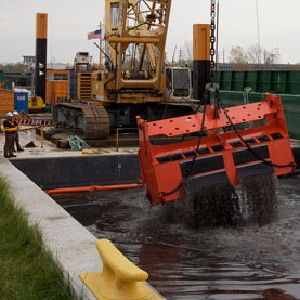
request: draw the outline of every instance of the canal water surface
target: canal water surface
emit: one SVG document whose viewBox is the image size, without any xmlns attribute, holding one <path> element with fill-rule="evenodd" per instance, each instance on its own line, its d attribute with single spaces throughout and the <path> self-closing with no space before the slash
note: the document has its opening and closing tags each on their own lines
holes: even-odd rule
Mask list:
<svg viewBox="0 0 300 300">
<path fill-rule="evenodd" d="M 123 191 L 102 192 L 64 195 L 55 197 L 56 201 L 98 238 L 107 238 L 113 241 L 126 256 L 150 274 L 150 283 L 164 296 L 168 299 L 212 299 L 216 300 L 283 299 L 300 299 L 300 179 L 283 179 L 278 182 L 279 206 L 279 211 L 277 220 L 261 227 L 254 225 L 240 225 L 235 228 L 226 228 L 204 229 L 195 231 L 185 227 L 180 212 L 180 207 L 151 207 L 146 199 L 142 188 Z M 274 295 L 281 295 L 281 298 L 275 298 Z"/>
</svg>

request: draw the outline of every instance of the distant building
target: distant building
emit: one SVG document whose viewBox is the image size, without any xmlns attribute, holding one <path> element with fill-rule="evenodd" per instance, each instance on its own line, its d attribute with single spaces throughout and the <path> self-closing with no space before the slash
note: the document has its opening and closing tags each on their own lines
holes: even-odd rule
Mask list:
<svg viewBox="0 0 300 300">
<path fill-rule="evenodd" d="M 34 67 L 35 65 L 36 60 L 35 56 L 23 56 L 23 62 L 27 67 L 29 69 Z"/>
<path fill-rule="evenodd" d="M 69 64 L 58 63 L 54 63 L 50 62 L 52 63 L 48 63 L 47 67 L 48 69 L 59 70 L 71 69 L 71 66 L 67 65 Z"/>
</svg>

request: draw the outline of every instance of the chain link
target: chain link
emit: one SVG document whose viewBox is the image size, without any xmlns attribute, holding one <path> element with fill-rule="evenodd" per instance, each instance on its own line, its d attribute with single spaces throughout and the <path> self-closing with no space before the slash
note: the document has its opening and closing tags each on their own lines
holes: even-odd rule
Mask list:
<svg viewBox="0 0 300 300">
<path fill-rule="evenodd" d="M 210 84 L 211 86 L 214 84 L 215 80 L 214 76 L 215 66 L 215 53 L 216 55 L 215 49 L 215 45 L 216 41 L 215 34 L 216 27 L 215 23 L 216 15 L 216 0 L 211 0 L 211 4 L 210 17 L 211 21 L 210 26 Z"/>
<path fill-rule="evenodd" d="M 257 159 L 263 163 L 272 167 L 281 169 L 284 168 L 295 167 L 295 163 L 293 162 L 288 163 L 290 164 L 283 165 L 279 165 L 275 164 L 268 160 L 262 158 L 255 152 L 251 146 L 243 137 L 238 129 L 237 129 L 228 113 L 227 108 L 220 104 L 220 108 L 221 108 L 227 120 L 230 124 L 230 127 L 232 130 L 237 136 L 242 143 L 245 144 L 245 145 L 250 153 Z M 220 98 L 220 95 L 217 96 Z"/>
<path fill-rule="evenodd" d="M 210 12 L 211 16 L 211 20 L 210 51 L 210 82 L 207 86 L 207 90 L 205 94 L 213 93 L 216 98 L 216 102 L 218 107 L 222 109 L 226 118 L 230 124 L 231 129 L 236 133 L 241 142 L 245 144 L 249 152 L 255 157 L 259 160 L 266 164 L 276 168 L 282 168 L 295 167 L 294 161 L 286 165 L 280 165 L 274 164 L 267 160 L 263 159 L 253 150 L 251 146 L 243 137 L 239 131 L 235 126 L 230 116 L 228 115 L 226 107 L 223 106 L 220 95 L 218 86 L 215 82 L 215 64 L 216 66 L 215 57 L 216 52 L 215 47 L 216 40 L 215 36 L 216 26 L 215 21 L 217 14 L 217 0 L 211 0 L 211 10 Z"/>
<path fill-rule="evenodd" d="M 214 72 L 215 70 L 215 44 L 216 40 L 215 36 L 216 24 L 215 26 L 216 10 L 216 0 L 211 0 L 211 5 L 210 16 L 211 20 L 210 27 L 210 64 L 210 72 L 209 76 L 210 81 L 208 85 L 207 83 L 205 94 L 204 92 L 203 99 L 204 103 L 207 104 L 207 100 L 210 96 L 211 93 L 215 93 L 217 89 L 215 82 Z M 191 174 L 194 168 L 198 152 L 200 147 L 201 141 L 201 135 L 205 125 L 206 105 L 204 111 L 204 112 L 198 139 L 197 145 L 195 149 L 195 154 L 193 158 L 192 165 L 189 169 L 189 174 Z M 183 186 L 183 181 L 181 181 L 174 189 L 168 192 L 161 192 L 159 196 L 164 197 L 171 195 L 180 191 Z M 195 113 L 195 114 L 199 112 L 199 108 Z"/>
</svg>

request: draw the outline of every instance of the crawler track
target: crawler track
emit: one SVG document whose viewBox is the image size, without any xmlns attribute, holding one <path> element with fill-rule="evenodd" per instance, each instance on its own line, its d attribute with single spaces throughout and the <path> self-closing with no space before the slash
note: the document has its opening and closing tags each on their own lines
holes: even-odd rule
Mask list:
<svg viewBox="0 0 300 300">
<path fill-rule="evenodd" d="M 54 111 L 53 116 L 54 127 L 74 130 L 78 131 L 84 135 L 88 139 L 106 139 L 109 134 L 109 118 L 106 109 L 102 105 L 93 103 L 78 103 L 74 104 L 66 103 L 56 104 Z"/>
</svg>

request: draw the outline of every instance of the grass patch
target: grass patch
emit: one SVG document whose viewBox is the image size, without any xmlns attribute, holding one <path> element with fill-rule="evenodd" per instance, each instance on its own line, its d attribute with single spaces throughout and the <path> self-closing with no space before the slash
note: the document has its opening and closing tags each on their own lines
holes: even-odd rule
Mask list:
<svg viewBox="0 0 300 300">
<path fill-rule="evenodd" d="M 0 178 L 0 299 L 6 299 L 10 300 L 17 299 L 26 300 L 55 299 L 75 299 L 71 294 L 69 286 L 63 281 L 63 273 L 55 264 L 51 254 L 44 249 L 41 236 L 36 227 L 28 226 L 26 214 L 22 210 L 15 207 L 7 185 L 4 180 Z"/>
</svg>

